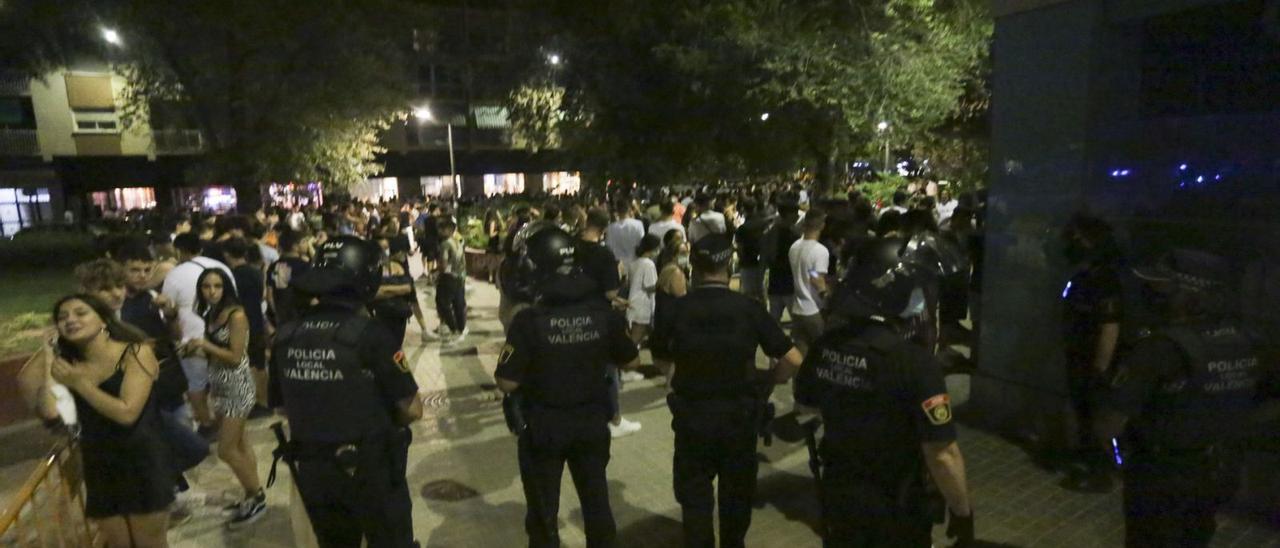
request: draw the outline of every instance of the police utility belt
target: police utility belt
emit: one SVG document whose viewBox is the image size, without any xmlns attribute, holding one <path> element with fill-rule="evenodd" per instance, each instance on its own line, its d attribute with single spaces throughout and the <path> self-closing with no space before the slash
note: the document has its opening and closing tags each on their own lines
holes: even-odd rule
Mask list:
<svg viewBox="0 0 1280 548">
<path fill-rule="evenodd" d="M 348 442 L 313 442 L 288 440 L 284 432 L 282 422 L 278 422 L 270 426 L 279 444 L 273 452 L 273 459 L 266 487 L 271 487 L 275 482 L 277 465 L 282 459 L 293 474 L 297 475 L 296 463 L 301 462 L 327 461 L 336 465 L 350 476 L 354 477 L 362 459 L 362 453 L 371 451 L 385 453 L 391 463 L 397 460 L 392 452 L 397 446 L 409 442 L 409 432 L 407 428 L 394 428 L 371 434 L 359 440 Z"/>
</svg>

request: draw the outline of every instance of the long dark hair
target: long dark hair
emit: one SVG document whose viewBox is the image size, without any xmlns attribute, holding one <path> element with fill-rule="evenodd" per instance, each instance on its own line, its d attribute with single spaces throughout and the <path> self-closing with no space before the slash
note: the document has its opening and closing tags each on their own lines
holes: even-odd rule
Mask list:
<svg viewBox="0 0 1280 548">
<path fill-rule="evenodd" d="M 140 330 L 118 319 L 113 309 L 99 298 L 90 294 L 78 293 L 65 296 L 58 300 L 53 307 L 52 316 L 56 326 L 59 312 L 66 303 L 75 300 L 79 300 L 87 304 L 104 322 L 108 336 L 113 340 L 129 343 L 141 343 L 147 340 L 146 335 Z M 59 336 L 54 350 L 63 358 L 69 361 L 83 361 L 85 358 L 81 350 L 70 342 Z"/>
<path fill-rule="evenodd" d="M 198 278 L 196 285 L 196 299 L 194 305 L 195 311 L 207 322 L 214 322 L 224 310 L 233 307 L 241 307 L 236 290 L 230 277 L 221 268 L 207 268 Z M 205 278 L 212 275 L 220 276 L 223 286 L 223 292 L 221 300 L 216 303 L 210 303 L 205 300 L 201 287 Z"/>
</svg>

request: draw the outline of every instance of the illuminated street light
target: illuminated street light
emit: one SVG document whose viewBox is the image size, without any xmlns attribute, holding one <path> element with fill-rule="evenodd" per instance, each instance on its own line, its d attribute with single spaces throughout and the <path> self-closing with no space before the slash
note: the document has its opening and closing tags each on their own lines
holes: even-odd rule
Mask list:
<svg viewBox="0 0 1280 548">
<path fill-rule="evenodd" d="M 122 46 L 123 42 L 121 37 L 115 29 L 105 27 L 101 29 L 101 35 L 104 41 L 115 46 Z"/>
<path fill-rule="evenodd" d="M 767 121 L 771 115 L 767 112 L 760 114 L 760 120 L 763 121 Z"/>
<path fill-rule="evenodd" d="M 434 120 L 433 114 L 429 107 L 425 106 L 418 106 L 413 108 L 413 116 L 417 119 L 425 121 L 430 121 Z"/>
<path fill-rule="evenodd" d="M 877 125 L 877 129 L 880 131 L 884 131 L 888 129 L 890 124 L 886 121 L 882 121 Z"/>
<path fill-rule="evenodd" d="M 553 53 L 548 55 L 547 60 L 549 64 L 553 66 L 557 66 L 561 64 L 562 60 L 561 55 Z"/>
</svg>

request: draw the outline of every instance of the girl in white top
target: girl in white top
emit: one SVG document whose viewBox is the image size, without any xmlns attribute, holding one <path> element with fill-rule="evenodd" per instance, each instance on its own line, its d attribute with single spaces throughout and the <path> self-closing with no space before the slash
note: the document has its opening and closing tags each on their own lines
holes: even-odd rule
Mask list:
<svg viewBox="0 0 1280 548">
<path fill-rule="evenodd" d="M 627 319 L 631 326 L 631 339 L 639 345 L 648 333 L 655 306 L 655 296 L 658 279 L 658 274 L 654 258 L 658 253 L 661 242 L 659 238 L 653 235 L 645 235 L 637 246 L 636 257 L 629 270 L 628 277 L 630 282 L 628 298 Z"/>
</svg>

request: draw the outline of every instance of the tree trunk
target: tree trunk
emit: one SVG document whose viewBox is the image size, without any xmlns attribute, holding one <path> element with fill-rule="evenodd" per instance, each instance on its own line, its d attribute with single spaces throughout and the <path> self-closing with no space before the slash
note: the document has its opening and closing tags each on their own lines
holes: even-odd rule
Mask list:
<svg viewBox="0 0 1280 548">
<path fill-rule="evenodd" d="M 840 148 L 833 138 L 827 147 L 816 154 L 817 165 L 815 173 L 816 177 L 815 198 L 828 198 L 835 186 L 839 171 L 838 160 L 840 156 Z"/>
<path fill-rule="evenodd" d="M 237 212 L 241 214 L 251 215 L 263 206 L 262 193 L 262 189 L 260 183 L 250 177 L 249 179 L 238 178 L 234 184 L 237 202 Z"/>
</svg>

